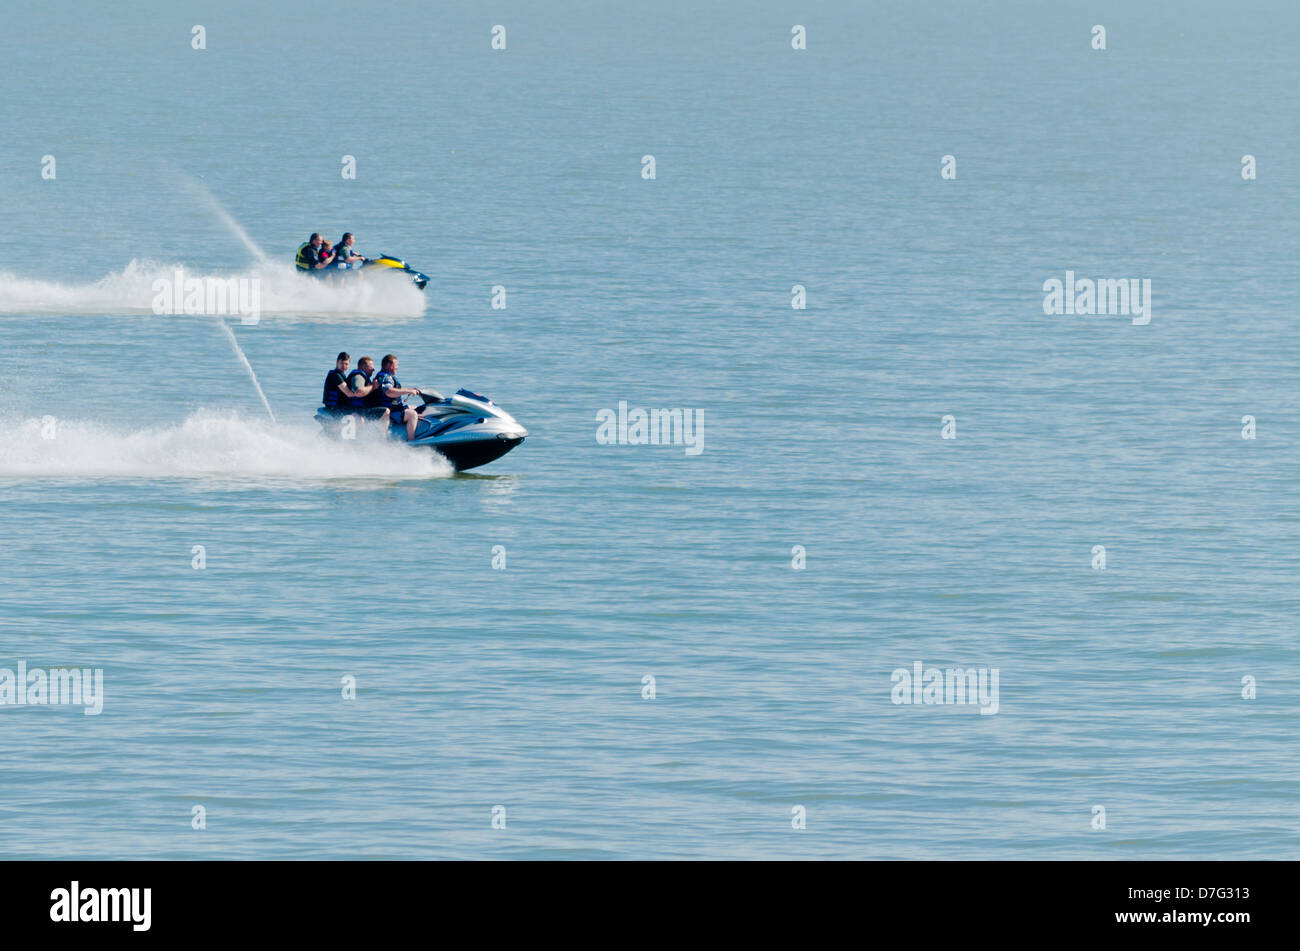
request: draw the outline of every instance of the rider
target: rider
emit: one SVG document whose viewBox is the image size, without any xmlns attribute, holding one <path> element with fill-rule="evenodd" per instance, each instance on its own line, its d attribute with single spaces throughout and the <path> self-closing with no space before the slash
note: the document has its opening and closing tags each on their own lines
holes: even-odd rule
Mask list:
<svg viewBox="0 0 1300 951">
<path fill-rule="evenodd" d="M 365 419 L 374 419 L 386 427 L 391 410 L 378 404 L 382 397 L 373 381 L 375 369 L 373 361 L 369 356 L 363 356 L 358 361 L 357 368 L 347 375 L 347 384 L 358 396 L 348 399 L 352 409 Z"/>
<path fill-rule="evenodd" d="M 415 388 L 403 388 L 395 376 L 399 362 L 395 355 L 388 354 L 382 358 L 380 371 L 375 378 L 375 384 L 382 397 L 381 404 L 388 409 L 390 425 L 405 424 L 408 443 L 413 439 L 419 416 L 415 410 L 404 405 L 404 398 L 408 395 L 417 395 L 421 392 Z"/>
<path fill-rule="evenodd" d="M 322 241 L 320 233 L 312 233 L 308 242 L 300 246 L 297 253 L 295 263 L 298 270 L 310 272 L 323 271 L 327 266 L 328 262 L 322 259 L 321 249 Z"/>
<path fill-rule="evenodd" d="M 352 412 L 352 400 L 364 398 L 365 394 L 354 390 L 348 383 L 348 370 L 350 363 L 350 355 L 346 352 L 339 352 L 334 370 L 329 371 L 325 379 L 322 399 L 326 413 L 333 416 L 347 415 Z"/>
<path fill-rule="evenodd" d="M 353 236 L 350 232 L 344 234 L 336 246 L 337 261 L 341 265 L 346 265 L 350 268 L 358 266 L 366 261 L 365 257 L 355 252 L 353 245 Z"/>
</svg>

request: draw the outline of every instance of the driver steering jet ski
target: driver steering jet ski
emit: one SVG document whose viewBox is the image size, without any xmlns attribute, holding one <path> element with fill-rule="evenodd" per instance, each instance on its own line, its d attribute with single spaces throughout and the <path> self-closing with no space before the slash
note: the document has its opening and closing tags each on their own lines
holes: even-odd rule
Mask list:
<svg viewBox="0 0 1300 951">
<path fill-rule="evenodd" d="M 407 275 L 417 288 L 424 290 L 429 280 L 428 276 L 409 266 L 401 259 L 385 253 L 375 258 L 366 258 L 352 251 L 349 233 L 331 252 L 324 248 L 319 233 L 313 233 L 308 241 L 299 246 L 295 259 L 295 266 L 299 272 L 318 277 L 329 277 L 358 274 L 368 271 L 373 274 L 391 271 Z"/>
<path fill-rule="evenodd" d="M 422 404 L 413 410 L 417 415 L 416 427 L 409 446 L 432 448 L 445 456 L 458 472 L 476 468 L 499 458 L 523 442 L 528 432 L 517 420 L 486 397 L 462 388 L 449 398 L 433 391 L 421 389 L 417 391 Z M 314 416 L 326 434 L 337 437 L 347 416 L 321 406 Z M 391 421 L 388 430 L 388 438 L 405 442 L 405 426 L 395 419 Z"/>
</svg>

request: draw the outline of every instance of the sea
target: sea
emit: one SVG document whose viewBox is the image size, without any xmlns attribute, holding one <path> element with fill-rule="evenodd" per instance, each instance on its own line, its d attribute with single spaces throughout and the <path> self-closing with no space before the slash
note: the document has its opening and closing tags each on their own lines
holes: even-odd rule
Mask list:
<svg viewBox="0 0 1300 951">
<path fill-rule="evenodd" d="M 35 859 L 1294 859 L 1300 854 L 1298 384 L 1296 248 L 1300 12 L 1281 2 L 679 2 L 316 3 L 52 2 L 7 19 L 0 46 L 0 858 Z M 525 443 L 483 468 L 456 474 L 441 456 L 369 433 L 333 441 L 312 418 L 338 351 L 398 359 L 403 384 L 487 395 L 530 431 Z M 394 254 L 431 278 L 424 292 L 395 275 L 300 276 L 292 259 L 312 231 L 334 240 L 347 230 L 363 255 Z M 179 282 L 236 282 L 256 308 L 171 307 Z"/>
</svg>

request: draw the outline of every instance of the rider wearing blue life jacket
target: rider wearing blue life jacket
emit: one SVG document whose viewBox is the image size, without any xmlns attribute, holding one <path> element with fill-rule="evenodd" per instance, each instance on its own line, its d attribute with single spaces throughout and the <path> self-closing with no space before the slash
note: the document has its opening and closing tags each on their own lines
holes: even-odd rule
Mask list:
<svg viewBox="0 0 1300 951">
<path fill-rule="evenodd" d="M 381 396 L 380 404 L 388 409 L 390 425 L 405 424 L 408 442 L 413 439 L 418 420 L 418 416 L 415 410 L 406 406 L 404 401 L 406 396 L 419 394 L 419 389 L 402 387 L 396 376 L 399 361 L 395 355 L 390 354 L 383 357 L 380 372 L 375 376 L 374 383 Z"/>
</svg>

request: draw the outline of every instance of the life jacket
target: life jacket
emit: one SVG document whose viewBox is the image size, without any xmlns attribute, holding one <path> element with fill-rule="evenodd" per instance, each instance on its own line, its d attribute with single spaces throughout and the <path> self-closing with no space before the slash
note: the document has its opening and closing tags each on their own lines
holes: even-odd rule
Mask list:
<svg viewBox="0 0 1300 951">
<path fill-rule="evenodd" d="M 332 382 L 337 371 L 336 367 L 328 372 L 323 389 L 323 403 L 326 409 L 337 409 L 345 407 L 347 399 L 338 389 L 337 381 Z"/>
<path fill-rule="evenodd" d="M 376 405 L 386 407 L 392 410 L 405 409 L 404 397 L 388 397 L 384 391 L 390 388 L 400 388 L 401 384 L 391 372 L 380 370 L 375 377 L 375 381 L 380 397 Z"/>
<path fill-rule="evenodd" d="M 347 384 L 350 390 L 356 391 L 371 383 L 371 376 L 358 367 L 352 370 L 347 377 Z M 351 408 L 360 409 L 373 404 L 370 393 L 363 397 L 347 397 L 346 399 Z M 361 382 L 357 381 L 358 376 Z"/>
<path fill-rule="evenodd" d="M 307 248 L 311 246 L 311 241 L 303 243 L 298 249 L 295 261 L 296 268 L 300 270 L 312 270 L 311 266 L 307 262 L 305 252 Z"/>
</svg>

